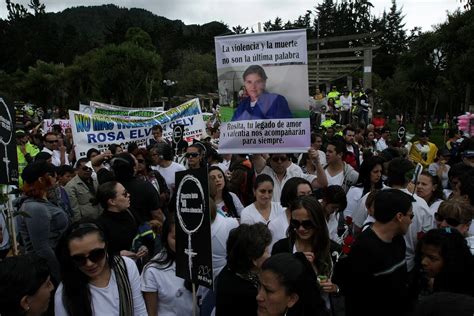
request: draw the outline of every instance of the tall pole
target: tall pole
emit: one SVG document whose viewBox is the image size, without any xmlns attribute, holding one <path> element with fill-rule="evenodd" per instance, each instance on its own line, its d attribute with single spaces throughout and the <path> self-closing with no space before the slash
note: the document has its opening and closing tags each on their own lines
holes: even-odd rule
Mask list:
<svg viewBox="0 0 474 316">
<path fill-rule="evenodd" d="M 320 21 L 318 16 L 317 20 L 317 24 L 316 43 L 317 44 L 316 49 L 316 60 L 317 64 L 316 71 L 316 88 L 319 88 L 320 80 L 320 54 L 319 56 L 320 46 L 319 40 L 320 34 Z"/>
<path fill-rule="evenodd" d="M 372 88 L 372 48 L 367 47 L 364 51 L 364 56 L 363 54 L 364 59 L 364 63 L 363 82 L 363 86 L 364 90 L 370 88 Z"/>
</svg>

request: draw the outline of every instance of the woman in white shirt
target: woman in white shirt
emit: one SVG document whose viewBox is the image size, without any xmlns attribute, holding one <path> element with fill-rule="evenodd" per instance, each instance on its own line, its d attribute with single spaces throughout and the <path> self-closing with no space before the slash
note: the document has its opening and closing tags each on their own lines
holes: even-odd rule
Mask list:
<svg viewBox="0 0 474 316">
<path fill-rule="evenodd" d="M 383 185 L 382 181 L 383 165 L 384 161 L 383 158 L 376 156 L 372 156 L 363 161 L 360 167 L 359 172 L 359 176 L 356 185 L 351 187 L 347 193 L 347 205 L 344 211 L 344 217 L 352 217 L 353 212 L 354 212 L 359 204 L 360 199 L 368 193 L 372 191 L 382 189 Z"/>
<path fill-rule="evenodd" d="M 192 315 L 192 294 L 185 286 L 184 280 L 176 276 L 176 265 L 175 261 L 176 255 L 175 222 L 174 216 L 170 215 L 167 218 L 163 226 L 161 237 L 161 241 L 164 249 L 158 254 L 146 265 L 142 274 L 142 283 L 141 288 L 144 297 L 148 315 L 173 316 L 178 315 Z"/>
<path fill-rule="evenodd" d="M 216 189 L 216 194 L 214 200 L 216 204 L 218 213 L 224 216 L 229 217 L 239 218 L 241 213 L 244 208 L 240 200 L 237 195 L 233 193 L 228 190 L 227 180 L 225 174 L 219 167 L 215 166 L 211 166 L 209 169 L 209 175 L 210 181 L 213 181 Z"/>
<path fill-rule="evenodd" d="M 442 184 L 440 178 L 436 175 L 432 175 L 427 171 L 423 171 L 418 178 L 416 189 L 416 194 L 427 202 L 432 214 L 436 213 L 440 205 L 444 199 L 443 189 Z"/>
<path fill-rule="evenodd" d="M 272 202 L 274 183 L 271 177 L 266 174 L 261 174 L 256 177 L 254 188 L 254 193 L 256 201 L 245 208 L 243 210 L 241 214 L 241 223 L 249 224 L 250 225 L 260 222 L 267 225 L 285 211 L 278 202 Z"/>
<path fill-rule="evenodd" d="M 95 223 L 86 221 L 79 221 L 70 228 L 61 241 L 58 247 L 61 269 L 62 281 L 55 295 L 55 316 L 76 315 L 112 315 L 117 316 L 140 315 L 147 315 L 146 309 L 140 290 L 140 277 L 135 262 L 127 257 L 115 256 L 108 252 L 106 239 L 102 230 Z"/>
</svg>

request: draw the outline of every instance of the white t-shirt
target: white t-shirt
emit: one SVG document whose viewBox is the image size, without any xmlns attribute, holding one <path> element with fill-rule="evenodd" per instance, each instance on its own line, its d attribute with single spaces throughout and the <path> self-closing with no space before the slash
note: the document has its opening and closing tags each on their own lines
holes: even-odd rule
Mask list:
<svg viewBox="0 0 474 316">
<path fill-rule="evenodd" d="M 343 187 L 347 192 L 348 188 L 347 189 L 343 185 L 345 181 L 347 187 L 348 186 L 354 184 L 357 180 L 359 175 L 358 173 L 353 167 L 348 164 L 344 163 L 344 167 L 342 171 L 337 174 L 333 176 L 330 175 L 327 168 L 324 169 L 325 171 L 328 183 L 328 186 L 332 185 L 336 185 L 343 186 Z"/>
<path fill-rule="evenodd" d="M 237 195 L 231 192 L 229 192 L 232 197 L 232 199 L 238 215 L 240 216 L 241 213 L 244 208 L 244 207 Z M 216 203 L 217 209 L 217 213 L 223 215 L 223 216 L 227 216 L 226 212 L 224 210 L 224 205 L 225 207 L 224 201 L 220 201 L 222 202 Z"/>
<path fill-rule="evenodd" d="M 329 219 L 327 222 L 327 225 L 330 239 L 339 244 L 341 244 L 341 239 L 338 235 L 338 224 L 340 213 L 338 212 L 339 213 L 333 212 L 335 213 L 330 214 Z"/>
<path fill-rule="evenodd" d="M 141 288 L 142 292 L 148 292 L 157 293 L 158 297 L 158 311 L 157 315 L 162 316 L 185 316 L 192 315 L 192 305 L 193 307 L 192 293 L 184 287 L 184 280 L 176 276 L 176 267 L 174 262 L 171 266 L 164 269 L 158 269 L 159 265 L 152 263 L 146 267 L 142 274 L 141 281 L 142 281 Z M 160 254 L 154 257 L 156 258 L 162 254 Z"/>
<path fill-rule="evenodd" d="M 349 190 L 346 195 L 347 203 L 346 209 L 344 211 L 344 215 L 345 217 L 350 216 L 351 218 L 353 213 L 356 208 L 357 208 L 359 201 L 362 197 L 363 189 L 362 187 L 358 187 L 352 186 Z"/>
<path fill-rule="evenodd" d="M 300 177 L 307 180 L 311 183 L 316 179 L 316 176 L 303 173 L 300 167 L 293 163 L 287 168 L 286 173 L 282 180 L 280 181 L 277 176 L 273 169 L 266 165 L 260 174 L 266 174 L 270 176 L 274 182 L 274 185 L 272 199 L 273 202 L 280 202 L 281 194 L 282 189 L 287 180 L 294 177 Z"/>
<path fill-rule="evenodd" d="M 54 150 L 54 151 L 47 149 L 49 148 L 44 147 L 41 152 L 45 152 L 51 154 L 52 158 L 52 163 L 53 165 L 58 167 L 61 166 L 61 162 L 60 157 L 61 159 L 61 152 L 58 150 Z M 69 165 L 68 156 L 67 152 L 65 152 L 64 163 L 64 165 Z"/>
<path fill-rule="evenodd" d="M 215 166 L 220 168 L 224 173 L 225 174 L 228 170 L 229 166 L 223 162 L 221 163 L 216 163 L 211 165 L 211 166 Z"/>
<path fill-rule="evenodd" d="M 172 195 L 174 191 L 175 187 L 175 176 L 176 172 L 186 170 L 186 168 L 182 165 L 175 162 L 172 162 L 169 166 L 165 168 L 160 166 L 152 166 L 152 170 L 157 170 L 163 177 L 165 180 L 170 191 L 170 195 Z"/>
<path fill-rule="evenodd" d="M 387 147 L 388 149 L 388 146 L 385 140 L 381 137 L 378 141 L 376 141 L 375 149 L 380 152 L 386 149 Z"/>
<path fill-rule="evenodd" d="M 274 244 L 280 240 L 285 238 L 288 236 L 286 235 L 289 225 L 289 224 L 286 212 L 284 211 L 268 224 L 268 227 L 272 234 L 272 240 L 269 249 L 272 249 Z"/>
<path fill-rule="evenodd" d="M 218 213 L 214 221 L 211 225 L 211 237 L 212 253 L 213 271 L 213 275 L 214 279 L 215 279 L 227 262 L 226 255 L 227 257 L 226 245 L 229 234 L 231 230 L 239 226 L 238 220 L 236 218 L 226 217 Z"/>
<path fill-rule="evenodd" d="M 103 288 L 101 288 L 91 285 L 89 287 L 91 295 L 92 311 L 92 315 L 96 316 L 109 315 L 113 316 L 116 315 L 118 316 L 120 312 L 120 304 L 119 293 L 115 276 L 115 273 L 112 271 L 108 286 Z M 131 287 L 133 300 L 134 315 L 139 316 L 146 316 L 147 312 L 142 294 L 140 290 L 140 277 L 138 270 L 134 261 L 126 257 L 121 257 L 124 259 Z M 63 285 L 61 282 L 55 294 L 55 316 L 67 316 L 68 314 L 65 309 L 62 299 Z"/>
<path fill-rule="evenodd" d="M 270 222 L 278 217 L 282 213 L 284 213 L 284 208 L 279 204 L 281 203 L 271 202 L 271 211 L 268 220 L 265 220 L 255 206 L 254 203 L 251 204 L 242 210 L 241 217 L 241 224 L 249 224 L 251 225 L 260 222 L 266 225 Z"/>
</svg>

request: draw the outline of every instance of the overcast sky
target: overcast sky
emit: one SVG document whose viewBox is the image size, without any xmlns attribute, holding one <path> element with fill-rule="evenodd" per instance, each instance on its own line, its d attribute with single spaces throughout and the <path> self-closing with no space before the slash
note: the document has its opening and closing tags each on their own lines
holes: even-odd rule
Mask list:
<svg viewBox="0 0 474 316">
<path fill-rule="evenodd" d="M 279 16 L 285 21 L 289 20 L 293 21 L 308 10 L 314 9 L 315 5 L 323 1 L 297 0 L 134 0 L 117 0 L 112 3 L 118 6 L 130 8 L 134 7 L 143 8 L 161 16 L 171 19 L 178 19 L 187 24 L 202 24 L 212 21 L 221 21 L 231 26 L 241 25 L 245 27 L 253 28 L 257 31 L 258 22 L 264 22 Z M 421 26 L 424 31 L 431 30 L 433 25 L 446 21 L 446 11 L 452 12 L 463 5 L 457 0 L 397 0 L 398 6 L 403 6 L 403 11 L 405 15 L 406 29 L 411 29 L 415 26 Z M 41 0 L 46 6 L 46 10 L 56 12 L 74 6 L 86 6 L 106 4 L 111 2 L 96 0 Z M 379 17 L 386 8 L 387 12 L 391 5 L 391 0 L 371 0 L 374 5 L 373 13 Z M 6 18 L 6 6 L 5 1 L 0 1 L 0 17 Z M 26 4 L 30 0 L 12 0 L 12 2 Z"/>
</svg>

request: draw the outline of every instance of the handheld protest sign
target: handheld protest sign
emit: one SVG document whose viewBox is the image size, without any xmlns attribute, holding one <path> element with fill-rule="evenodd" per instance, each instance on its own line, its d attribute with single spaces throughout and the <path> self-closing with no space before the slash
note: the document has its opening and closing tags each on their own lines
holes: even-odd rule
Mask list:
<svg viewBox="0 0 474 316">
<path fill-rule="evenodd" d="M 175 227 L 176 231 L 176 275 L 193 283 L 205 286 L 211 288 L 213 283 L 212 268 L 212 258 L 209 201 L 207 167 L 194 170 L 187 170 L 176 173 L 176 223 Z"/>
<path fill-rule="evenodd" d="M 183 138 L 184 134 L 184 125 L 178 125 L 178 124 L 173 126 L 172 143 L 176 146 L 180 143 Z"/>
<path fill-rule="evenodd" d="M 11 114 L 13 110 L 9 108 L 2 98 L 0 98 L 0 143 L 4 146 L 0 146 L 0 157 L 3 157 L 4 168 L 0 168 L 0 184 L 10 184 L 14 185 L 18 183 L 18 165 L 16 145 L 16 139 L 13 137 L 15 132 L 14 129 L 14 122 Z"/>
<path fill-rule="evenodd" d="M 405 139 L 406 133 L 406 129 L 404 125 L 400 125 L 397 131 L 397 135 L 399 139 L 399 142 L 401 142 Z"/>
</svg>

